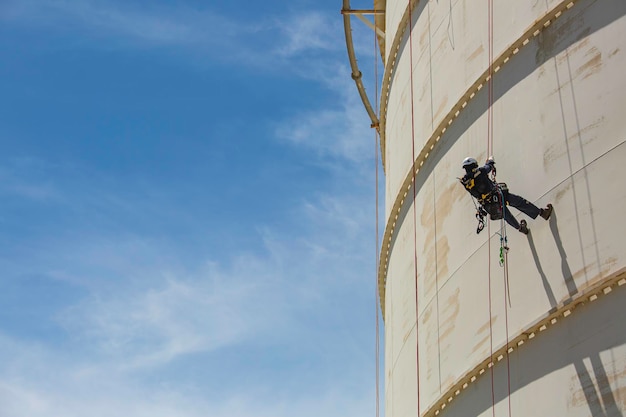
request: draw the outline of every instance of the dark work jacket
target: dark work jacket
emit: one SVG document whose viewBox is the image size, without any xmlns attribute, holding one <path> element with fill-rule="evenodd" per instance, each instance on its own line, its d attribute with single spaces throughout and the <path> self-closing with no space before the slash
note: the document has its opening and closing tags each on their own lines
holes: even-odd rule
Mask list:
<svg viewBox="0 0 626 417">
<path fill-rule="evenodd" d="M 481 202 L 491 194 L 495 189 L 495 183 L 489 178 L 488 174 L 492 171 L 493 167 L 490 163 L 483 166 L 475 168 L 470 172 L 467 173 L 461 180 L 461 182 L 469 193 Z"/>
</svg>

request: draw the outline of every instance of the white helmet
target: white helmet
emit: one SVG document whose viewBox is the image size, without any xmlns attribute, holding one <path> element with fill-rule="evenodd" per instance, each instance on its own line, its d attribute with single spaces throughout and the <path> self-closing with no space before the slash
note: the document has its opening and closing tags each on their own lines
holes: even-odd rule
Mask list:
<svg viewBox="0 0 626 417">
<path fill-rule="evenodd" d="M 463 161 L 462 163 L 462 167 L 465 169 L 470 169 L 478 166 L 478 164 L 476 160 L 474 158 L 470 157 L 466 157 Z"/>
</svg>

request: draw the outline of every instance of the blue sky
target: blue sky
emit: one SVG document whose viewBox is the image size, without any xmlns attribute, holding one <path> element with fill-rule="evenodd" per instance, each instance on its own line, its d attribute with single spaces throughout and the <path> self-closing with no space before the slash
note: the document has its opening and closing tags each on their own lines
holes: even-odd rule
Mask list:
<svg viewBox="0 0 626 417">
<path fill-rule="evenodd" d="M 0 339 L 0 417 L 148 416 L 191 417 L 374 416 L 374 330 L 374 136 L 349 74 L 339 0 L 240 2 L 228 1 L 4 0 L 0 6 Z M 373 68 L 373 33 L 355 22 L 358 53 L 364 68 Z"/>
</svg>

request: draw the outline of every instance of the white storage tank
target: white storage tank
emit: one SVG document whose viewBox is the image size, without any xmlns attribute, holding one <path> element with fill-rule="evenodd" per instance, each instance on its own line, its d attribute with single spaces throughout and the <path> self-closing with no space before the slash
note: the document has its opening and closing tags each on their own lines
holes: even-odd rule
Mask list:
<svg viewBox="0 0 626 417">
<path fill-rule="evenodd" d="M 380 38 L 385 66 L 380 102 L 379 125 L 386 180 L 386 225 L 382 242 L 378 280 L 385 327 L 385 417 L 434 416 L 626 416 L 626 78 L 626 0 L 515 0 L 440 0 L 434 1 L 378 0 L 376 23 L 385 33 Z M 532 219 L 512 208 L 517 220 L 526 219 L 531 232 L 526 235 L 506 226 L 508 253 L 504 265 L 500 266 L 501 222 L 493 221 L 478 235 L 473 200 L 456 178 L 462 176 L 461 161 L 469 155 L 483 163 L 490 154 L 495 158 L 499 182 L 506 182 L 510 190 L 543 208 L 550 202 L 555 209 L 549 220 Z"/>
</svg>

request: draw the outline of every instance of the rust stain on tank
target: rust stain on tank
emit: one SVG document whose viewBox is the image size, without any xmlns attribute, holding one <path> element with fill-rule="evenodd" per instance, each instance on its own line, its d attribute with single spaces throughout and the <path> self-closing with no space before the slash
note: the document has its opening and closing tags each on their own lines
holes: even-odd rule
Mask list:
<svg viewBox="0 0 626 417">
<path fill-rule="evenodd" d="M 472 61 L 483 54 L 484 52 L 484 48 L 482 44 L 477 48 L 467 57 L 466 61 L 468 62 Z"/>
<path fill-rule="evenodd" d="M 425 46 L 426 44 L 426 39 L 429 38 L 430 34 L 428 30 L 423 30 L 425 31 L 422 31 L 419 37 L 419 42 L 420 46 Z"/>
<path fill-rule="evenodd" d="M 487 345 L 490 339 L 490 335 L 486 335 L 475 344 L 471 352 L 474 354 L 477 352 L 481 351 L 487 347 L 484 345 Z"/>
<path fill-rule="evenodd" d="M 587 133 L 597 128 L 602 125 L 602 124 L 605 120 L 605 116 L 600 117 L 581 129 L 580 131 L 574 133 L 568 137 L 568 140 L 572 139 L 577 138 L 581 135 L 579 134 Z M 587 144 L 591 142 L 593 138 L 589 138 L 582 144 Z"/>
<path fill-rule="evenodd" d="M 441 319 L 439 325 L 440 331 L 436 333 L 438 344 L 440 348 L 440 359 L 445 363 L 451 352 L 455 350 L 453 347 L 453 342 L 449 337 L 454 334 L 459 314 L 460 314 L 460 299 L 461 293 L 460 288 L 456 288 L 454 292 L 441 302 Z M 442 386 L 448 386 L 450 378 L 454 378 L 459 375 L 450 375 L 442 381 Z"/>
<path fill-rule="evenodd" d="M 409 97 L 407 93 L 405 92 L 400 95 L 400 105 L 403 107 L 407 105 L 408 97 Z"/>
<path fill-rule="evenodd" d="M 427 91 L 428 93 L 430 90 L 430 85 L 426 83 L 421 83 L 420 82 L 421 86 L 418 97 L 418 102 L 422 102 L 426 99 L 427 95 Z"/>
<path fill-rule="evenodd" d="M 434 113 L 434 120 L 436 121 L 440 120 L 440 116 L 446 109 L 447 111 L 447 105 L 448 99 L 447 95 L 441 98 L 441 101 Z"/>
<path fill-rule="evenodd" d="M 434 205 L 425 205 L 421 213 L 420 220 L 421 228 L 420 233 L 424 234 L 425 247 L 422 249 L 425 257 L 425 266 L 424 289 L 427 294 L 436 289 L 437 280 L 439 276 L 445 276 L 449 273 L 448 263 L 448 259 L 450 248 L 448 237 L 444 235 L 438 236 L 437 229 L 450 215 L 455 202 L 459 200 L 463 197 L 463 193 L 458 191 L 459 184 L 453 183 L 438 193 L 438 197 Z M 424 191 L 424 201 L 432 201 L 433 197 L 433 191 Z"/>
<path fill-rule="evenodd" d="M 437 277 L 437 260 L 435 254 L 436 250 L 435 245 L 436 227 L 434 219 L 435 217 L 433 204 L 429 204 L 433 199 L 433 192 L 431 188 L 428 188 L 422 192 L 425 203 L 422 209 L 420 219 L 421 227 L 420 232 L 424 237 L 424 246 L 422 249 L 425 263 L 424 268 L 424 284 L 425 294 L 431 294 L 435 289 Z"/>
<path fill-rule="evenodd" d="M 447 277 L 449 271 L 447 263 L 448 257 L 450 250 L 450 246 L 448 241 L 448 237 L 444 235 L 442 238 L 438 239 L 437 244 L 437 253 L 438 275 L 443 277 Z"/>
<path fill-rule="evenodd" d="M 439 352 L 438 353 L 439 342 L 437 339 L 437 332 L 433 331 L 420 331 L 420 333 L 425 339 L 426 358 L 434 358 L 438 356 Z M 429 327 L 429 320 L 432 315 L 435 308 L 433 303 L 430 303 L 425 310 L 420 323 L 421 328 L 436 328 L 436 323 Z M 436 361 L 426 361 L 426 375 L 427 379 L 431 379 L 433 376 L 433 371 L 436 369 L 437 363 Z"/>
<path fill-rule="evenodd" d="M 540 66 L 537 70 L 537 78 L 539 79 L 546 75 L 546 71 L 545 66 Z"/>
<path fill-rule="evenodd" d="M 554 204 L 558 203 L 571 189 L 572 185 L 571 182 L 567 182 L 565 186 L 556 193 L 554 200 Z"/>
<path fill-rule="evenodd" d="M 449 45 L 448 38 L 446 37 L 442 37 L 438 45 L 436 46 L 434 55 L 441 55 L 446 53 L 445 50 L 448 46 Z"/>
<path fill-rule="evenodd" d="M 476 335 L 480 335 L 486 332 L 486 335 L 481 338 L 473 347 L 471 352 L 474 353 L 483 349 L 485 349 L 485 345 L 487 344 L 491 337 L 491 330 L 497 321 L 497 316 L 493 317 L 491 321 L 488 320 L 481 326 L 476 330 Z"/>
<path fill-rule="evenodd" d="M 582 76 L 583 79 L 587 78 L 595 73 L 599 72 L 602 66 L 602 56 L 600 52 L 597 48 L 593 47 L 585 55 L 590 58 L 576 70 L 576 76 Z"/>
<path fill-rule="evenodd" d="M 404 297 L 402 305 L 402 312 L 407 314 L 403 314 L 402 329 L 404 330 L 403 343 L 405 343 L 413 330 L 415 323 L 414 318 L 415 318 L 414 314 L 410 314 L 409 312 L 415 312 L 415 304 L 414 299 Z"/>
<path fill-rule="evenodd" d="M 464 190 L 462 186 L 458 183 L 454 182 L 444 189 L 439 195 L 439 197 L 436 202 L 437 218 L 437 222 L 441 224 L 448 218 L 451 213 L 455 203 L 461 200 L 465 195 L 464 193 L 458 190 Z"/>
<path fill-rule="evenodd" d="M 481 333 L 489 329 L 492 324 L 492 322 L 488 321 L 481 326 L 477 329 L 477 333 Z"/>
<path fill-rule="evenodd" d="M 576 271 L 577 272 L 572 273 L 572 279 L 575 281 L 579 279 L 584 276 L 586 276 L 588 272 L 594 265 L 588 265 L 584 267 Z"/>
<path fill-rule="evenodd" d="M 413 330 L 412 328 L 406 332 L 405 333 L 403 337 L 403 344 L 406 343 L 406 342 L 410 336 Z"/>
<path fill-rule="evenodd" d="M 440 333 L 440 342 L 444 343 L 445 339 L 454 331 L 455 327 L 456 320 L 460 311 L 460 290 L 461 289 L 457 288 L 452 295 L 447 298 L 444 303 L 441 314 L 442 320 L 440 323 L 441 332 Z"/>
<path fill-rule="evenodd" d="M 571 394 L 568 404 L 569 408 L 577 408 L 581 407 L 596 410 L 598 414 L 602 411 L 612 409 L 626 409 L 626 386 L 621 386 L 626 376 L 626 368 L 616 373 L 607 373 L 601 366 L 598 370 L 592 366 L 588 366 L 583 362 L 579 360 L 578 368 L 584 368 L 584 371 L 580 371 L 574 376 L 570 377 L 569 389 Z M 605 415 L 603 411 L 601 414 Z"/>
<path fill-rule="evenodd" d="M 580 285 L 580 289 L 583 290 L 596 284 L 606 279 L 610 276 L 610 271 L 614 268 L 618 261 L 615 257 L 608 257 L 604 262 L 601 269 L 598 273 L 591 277 L 587 279 L 585 283 Z M 584 267 L 580 269 L 572 274 L 572 278 L 574 281 L 579 280 L 584 276 L 586 277 L 589 270 L 593 268 L 597 268 L 597 264 L 592 264 Z"/>
<path fill-rule="evenodd" d="M 426 240 L 431 240 L 434 235 L 434 209 L 431 204 L 425 204 L 420 217 L 420 222 L 423 229 L 427 230 Z M 422 191 L 424 201 L 432 202 L 433 193 L 430 189 L 427 191 Z"/>
<path fill-rule="evenodd" d="M 608 257 L 604 262 L 604 264 L 609 270 L 614 268 L 618 261 L 618 259 L 614 257 Z"/>
<path fill-rule="evenodd" d="M 567 142 L 575 140 L 578 141 L 582 136 L 583 138 L 582 145 L 587 145 L 593 142 L 597 137 L 590 133 L 603 125 L 606 117 L 602 116 L 577 131 L 572 132 L 566 139 Z M 555 161 L 567 154 L 568 147 L 567 143 L 560 142 L 549 147 L 544 151 L 543 162 L 544 169 L 547 169 L 552 161 Z"/>
<path fill-rule="evenodd" d="M 580 50 L 587 47 L 590 41 L 591 40 L 587 37 L 575 44 L 568 49 L 568 52 L 570 55 L 576 53 Z M 565 60 L 567 58 L 565 57 L 561 57 L 561 60 Z"/>
</svg>

